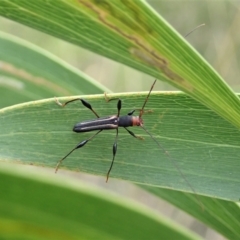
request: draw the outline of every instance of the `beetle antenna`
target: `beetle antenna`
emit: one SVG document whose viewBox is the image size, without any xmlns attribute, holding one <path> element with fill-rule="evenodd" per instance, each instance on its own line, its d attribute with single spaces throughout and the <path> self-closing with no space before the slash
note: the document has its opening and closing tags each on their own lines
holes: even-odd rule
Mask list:
<svg viewBox="0 0 240 240">
<path fill-rule="evenodd" d="M 139 114 L 139 118 L 141 118 L 144 112 L 145 111 L 143 111 L 146 104 L 150 95 L 153 88 L 157 80 L 156 78 L 154 82 L 155 83 L 153 83 L 149 92 L 147 96 L 141 109 Z"/>
<path fill-rule="evenodd" d="M 179 166 L 177 162 L 178 161 L 176 161 L 170 156 L 169 152 L 165 150 L 165 149 L 149 131 L 142 125 L 140 125 L 144 130 L 152 139 L 159 147 L 171 161 L 174 166 L 177 170 L 181 176 L 187 184 L 196 197 L 197 200 L 202 209 L 204 210 L 204 207 L 202 203 L 199 198 L 199 197 L 190 183 L 187 179 L 183 172 L 181 171 Z"/>
</svg>

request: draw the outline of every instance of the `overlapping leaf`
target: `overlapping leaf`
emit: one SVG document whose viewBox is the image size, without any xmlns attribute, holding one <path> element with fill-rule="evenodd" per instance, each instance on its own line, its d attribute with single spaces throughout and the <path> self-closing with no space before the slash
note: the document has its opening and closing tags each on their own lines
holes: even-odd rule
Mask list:
<svg viewBox="0 0 240 240">
<path fill-rule="evenodd" d="M 101 93 L 108 90 L 107 89 L 88 76 L 69 65 L 55 56 L 32 44 L 10 35 L 4 33 L 0 33 L 0 94 L 0 107 L 4 107 L 22 102 L 33 100 L 38 100 L 55 96 L 67 96 L 75 94 L 90 94 Z"/>
<path fill-rule="evenodd" d="M 65 239 L 144 239 L 154 239 L 158 238 L 169 239 L 200 239 L 194 234 L 186 231 L 170 221 L 163 218 L 140 205 L 132 202 L 121 197 L 112 195 L 108 192 L 99 190 L 70 180 L 67 181 L 60 178 L 52 177 L 48 174 L 40 174 L 36 171 L 32 170 L 32 174 L 15 167 L 2 165 L 0 171 L 0 182 L 5 184 L 0 185 L 1 198 L 0 199 L 0 238 L 5 239 Z"/>
</svg>

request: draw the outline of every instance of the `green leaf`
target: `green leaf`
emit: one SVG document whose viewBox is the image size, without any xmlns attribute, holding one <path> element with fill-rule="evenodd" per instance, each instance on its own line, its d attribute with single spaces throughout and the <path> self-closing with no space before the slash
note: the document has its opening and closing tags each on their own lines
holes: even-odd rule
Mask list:
<svg viewBox="0 0 240 240">
<path fill-rule="evenodd" d="M 0 239 L 55 239 L 59 240 L 64 239 L 162 239 L 199 239 L 196 235 L 188 231 L 168 220 L 164 219 L 159 215 L 141 205 L 118 196 L 113 195 L 106 191 L 101 191 L 88 185 L 73 181 L 68 178 L 58 178 L 49 174 L 40 174 L 36 171 L 28 171 L 11 166 L 5 166 L 2 163 L 0 171 L 0 182 L 5 184 L 0 185 L 1 198 L 0 201 Z"/>
<path fill-rule="evenodd" d="M 240 126 L 240 113 L 239 100 L 221 78 L 207 63 L 197 52 L 193 50 L 187 42 L 180 36 L 152 9 L 143 1 L 115 1 L 75 0 L 63 1 L 57 0 L 42 1 L 13 0 L 11 1 L 2 1 L 0 9 L 1 15 L 53 35 L 130 66 L 142 71 L 162 80 L 167 81 L 176 87 L 186 92 L 194 98 L 213 110 L 239 128 Z"/>
<path fill-rule="evenodd" d="M 42 49 L 28 42 L 4 33 L 0 33 L 0 57 L 1 61 L 0 76 L 0 107 L 11 105 L 22 102 L 57 96 L 64 96 L 78 94 L 102 93 L 102 92 L 107 91 L 107 89 L 88 76 L 74 68 L 58 58 Z"/>
<path fill-rule="evenodd" d="M 170 154 L 186 177 L 195 192 L 215 197 L 213 199 L 206 197 L 198 197 L 205 209 L 199 206 L 198 198 L 189 194 L 172 192 L 166 189 L 162 190 L 152 186 L 159 186 L 186 191 L 191 190 L 178 171 L 174 167 L 170 160 L 145 133 L 136 128 L 132 130 L 146 139 L 142 142 L 132 138 L 125 130 L 120 131 L 118 151 L 111 176 L 141 183 L 144 187 L 180 207 L 231 239 L 239 239 L 239 207 L 235 203 L 217 199 L 222 198 L 234 201 L 239 200 L 239 170 L 238 131 L 215 114 L 184 95 L 164 95 L 156 94 L 152 105 L 148 102 L 147 107 L 154 110 L 153 114 L 144 116 L 145 125 Z M 238 100 L 212 69 L 174 32 L 143 2 L 138 1 L 138 5 L 133 1 L 38 1 L 1 1 L 0 14 L 74 43 L 167 81 L 191 94 L 195 98 L 214 110 L 237 126 L 239 126 L 239 113 Z M 0 161 L 14 161 L 23 163 L 55 167 L 57 161 L 78 143 L 92 134 L 75 134 L 70 131 L 76 122 L 94 118 L 90 111 L 76 103 L 61 110 L 51 99 L 2 109 L 0 113 L 0 142 L 1 150 Z M 112 158 L 112 147 L 115 137 L 115 131 L 103 132 L 82 149 L 74 153 L 65 160 L 61 167 L 98 174 L 106 175 Z M 46 79 L 51 81 L 51 69 L 62 71 L 62 66 L 51 65 L 48 69 L 48 64 L 40 65 L 52 58 L 44 53 L 46 58 L 37 57 L 40 63 L 34 61 L 35 54 L 30 53 L 31 57 L 25 57 L 25 48 L 20 54 L 9 44 L 0 46 L 5 59 L 12 55 L 13 66 L 17 68 L 20 63 L 20 69 L 27 67 L 25 71 L 36 79 L 35 70 L 45 77 L 44 70 L 50 71 L 50 77 Z M 20 101 L 64 95 L 64 93 L 54 94 L 54 88 L 48 89 L 31 86 L 31 90 L 24 93 Z M 72 75 L 66 83 L 66 75 L 55 72 L 53 82 L 61 85 L 62 89 L 69 88 L 77 91 L 71 94 L 79 94 L 82 89 L 78 84 L 79 77 Z M 116 114 L 116 105 L 112 103 L 106 105 L 102 96 L 89 96 L 94 107 L 101 116 Z M 122 96 L 124 105 L 122 115 L 135 108 L 140 108 L 145 97 L 141 94 Z M 7 105 L 13 104 L 18 95 L 9 91 L 1 102 L 7 101 Z M 0 73 L 4 75 L 4 83 L 10 83 L 0 67 Z M 20 80 L 16 70 L 11 79 Z M 76 87 L 72 87 L 71 78 L 76 78 Z M 83 94 L 94 93 L 90 87 Z M 16 185 L 20 181 L 17 179 L 9 188 Z M 24 62 L 33 62 L 36 69 L 32 66 Z M 63 64 L 69 71 L 71 75 L 73 70 Z M 49 91 L 49 95 L 43 95 L 44 91 Z M 8 182 L 7 177 L 0 182 Z M 188 87 L 194 85 L 194 90 Z M 5 90 L 0 95 L 4 96 Z M 41 195 L 47 196 L 48 192 Z M 17 44 L 22 44 L 17 40 Z"/>
<path fill-rule="evenodd" d="M 178 207 L 196 218 L 210 227 L 214 229 L 220 233 L 228 239 L 240 239 L 240 230 L 239 226 L 240 212 L 240 205 L 236 203 L 219 199 L 206 197 L 207 196 L 198 196 L 201 203 L 204 208 L 200 208 L 195 196 L 192 194 L 174 191 L 167 189 L 163 189 L 141 185 L 139 186 L 155 195 L 162 198 Z"/>
<path fill-rule="evenodd" d="M 239 199 L 239 175 L 240 171 L 239 160 L 240 153 L 238 144 L 240 140 L 239 134 L 234 127 L 213 112 L 184 94 L 174 93 L 162 93 L 156 92 L 151 95 L 145 109 L 152 109 L 154 113 L 144 114 L 144 120 L 145 126 L 165 148 L 170 153 L 170 159 L 142 129 L 136 127 L 131 129 L 135 134 L 143 136 L 145 140 L 141 141 L 132 137 L 123 129 L 119 129 L 118 150 L 113 168 L 110 177 L 129 180 L 136 183 L 185 191 L 191 191 L 189 183 L 196 193 L 234 201 Z M 1 148 L 0 155 L 1 160 L 51 167 L 56 168 L 56 163 L 80 142 L 94 134 L 90 133 L 77 134 L 72 131 L 73 125 L 78 122 L 95 118 L 91 111 L 83 106 L 80 102 L 74 102 L 62 108 L 55 103 L 54 99 L 50 99 L 18 105 L 0 110 L 0 144 Z M 112 146 L 117 132 L 113 131 L 104 131 L 82 148 L 74 152 L 64 161 L 60 167 L 77 171 L 81 171 L 105 176 L 112 160 Z M 105 116 L 117 114 L 116 102 L 106 103 L 103 95 L 84 96 L 100 116 Z M 120 94 L 111 96 L 121 97 L 122 101 L 121 115 L 125 115 L 133 109 L 140 109 L 147 94 L 137 94 Z M 180 170 L 185 174 L 188 183 L 181 177 Z M 61 102 L 74 98 L 60 98 Z M 179 168 L 174 167 L 173 161 Z"/>
</svg>

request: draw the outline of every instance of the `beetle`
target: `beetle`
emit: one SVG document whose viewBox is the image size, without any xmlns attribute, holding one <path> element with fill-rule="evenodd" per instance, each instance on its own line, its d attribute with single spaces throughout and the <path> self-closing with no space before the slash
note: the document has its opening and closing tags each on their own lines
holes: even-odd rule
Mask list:
<svg viewBox="0 0 240 240">
<path fill-rule="evenodd" d="M 88 102 L 81 98 L 73 99 L 64 103 L 61 103 L 55 98 L 56 103 L 60 106 L 63 107 L 72 102 L 77 101 L 81 101 L 84 107 L 85 107 L 92 111 L 97 118 L 96 119 L 80 122 L 74 125 L 73 130 L 74 132 L 81 133 L 86 132 L 97 131 L 96 133 L 87 139 L 84 140 L 79 143 L 66 155 L 58 162 L 56 167 L 55 172 L 57 172 L 59 167 L 63 160 L 67 158 L 73 151 L 82 147 L 95 137 L 97 135 L 104 130 L 111 130 L 116 129 L 116 135 L 115 140 L 113 146 L 113 156 L 111 164 L 107 174 L 106 183 L 108 180 L 109 176 L 112 169 L 115 157 L 117 150 L 118 128 L 123 127 L 130 135 L 134 137 L 142 140 L 143 138 L 134 134 L 133 132 L 128 129 L 128 127 L 132 127 L 137 126 L 141 127 L 153 138 L 151 134 L 144 128 L 143 123 L 142 115 L 147 112 L 151 112 L 152 110 L 144 111 L 145 106 L 148 100 L 152 90 L 156 82 L 156 79 L 151 87 L 151 88 L 147 96 L 141 109 L 135 109 L 130 112 L 126 115 L 120 117 L 121 106 L 122 108 L 122 102 L 120 98 L 113 98 L 109 99 L 105 92 L 105 98 L 106 102 L 111 102 L 109 101 L 117 100 L 117 113 L 118 114 L 104 117 L 99 116 Z M 138 110 L 140 115 L 134 117 L 133 113 Z M 167 152 L 164 150 L 165 154 Z"/>
</svg>

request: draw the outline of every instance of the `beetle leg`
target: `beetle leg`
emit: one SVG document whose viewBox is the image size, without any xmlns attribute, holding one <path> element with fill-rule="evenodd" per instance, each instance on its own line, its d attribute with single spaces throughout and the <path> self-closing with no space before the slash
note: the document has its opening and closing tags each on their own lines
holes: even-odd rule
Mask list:
<svg viewBox="0 0 240 240">
<path fill-rule="evenodd" d="M 87 142 L 94 138 L 97 134 L 98 134 L 103 130 L 100 130 L 97 132 L 89 138 L 77 144 L 75 148 L 74 148 L 65 156 L 58 162 L 56 167 L 55 169 L 55 173 L 57 173 L 59 167 L 63 160 L 67 158 L 73 151 L 84 146 Z"/>
<path fill-rule="evenodd" d="M 134 133 L 125 127 L 124 127 L 128 132 L 129 134 L 136 138 L 141 139 L 139 140 L 144 140 L 144 138 L 140 136 L 135 135 Z"/>
<path fill-rule="evenodd" d="M 106 182 L 107 182 L 112 168 L 114 161 L 117 150 L 117 146 L 118 134 L 118 128 L 116 128 L 116 136 L 113 146 L 113 158 L 109 169 L 107 175 Z"/>
<path fill-rule="evenodd" d="M 135 109 L 133 110 L 127 114 L 130 116 L 132 116 L 135 111 Z"/>
<path fill-rule="evenodd" d="M 119 98 L 117 105 L 118 112 L 117 117 L 119 117 L 121 108 L 121 103 L 122 103 L 120 99 Z"/>
<path fill-rule="evenodd" d="M 83 99 L 79 98 L 73 99 L 64 103 L 60 103 L 58 99 L 56 97 L 55 99 L 56 103 L 60 106 L 63 107 L 67 105 L 67 104 L 75 101 L 80 100 L 85 107 L 89 109 L 94 113 L 97 118 L 99 118 L 99 116 L 92 108 L 91 104 L 90 104 L 86 101 Z"/>
<path fill-rule="evenodd" d="M 107 95 L 108 94 L 104 93 L 105 94 L 105 98 L 106 102 L 109 102 L 114 100 L 118 100 L 117 106 L 118 112 L 117 117 L 121 116 L 120 115 L 120 113 L 122 102 L 120 98 L 111 98 L 111 99 L 107 97 Z"/>
</svg>

